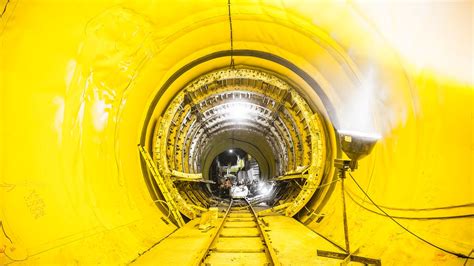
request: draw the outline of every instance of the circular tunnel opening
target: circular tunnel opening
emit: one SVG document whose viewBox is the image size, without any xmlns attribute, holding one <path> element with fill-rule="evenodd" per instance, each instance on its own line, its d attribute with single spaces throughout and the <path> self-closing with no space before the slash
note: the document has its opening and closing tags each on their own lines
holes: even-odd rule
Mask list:
<svg viewBox="0 0 474 266">
<path fill-rule="evenodd" d="M 167 107 L 160 115 L 156 122 L 152 141 L 153 159 L 180 212 L 190 219 L 194 218 L 207 208 L 220 203 L 223 198 L 235 198 L 244 197 L 255 200 L 254 204 L 266 204 L 274 211 L 280 211 L 289 216 L 296 215 L 317 193 L 318 186 L 332 178 L 326 165 L 332 155 L 328 148 L 328 127 L 319 110 L 315 109 L 308 101 L 302 90 L 274 73 L 239 65 L 236 69 L 229 68 L 217 70 L 198 77 L 184 87 L 167 103 Z"/>
<path fill-rule="evenodd" d="M 239 148 L 231 148 L 221 153 L 213 159 L 209 173 L 210 180 L 214 182 L 210 187 L 211 193 L 215 196 L 221 198 L 229 198 L 246 197 L 250 198 L 261 194 L 260 192 L 261 184 L 263 184 L 263 180 L 261 180 L 260 169 L 258 161 L 245 151 Z"/>
</svg>

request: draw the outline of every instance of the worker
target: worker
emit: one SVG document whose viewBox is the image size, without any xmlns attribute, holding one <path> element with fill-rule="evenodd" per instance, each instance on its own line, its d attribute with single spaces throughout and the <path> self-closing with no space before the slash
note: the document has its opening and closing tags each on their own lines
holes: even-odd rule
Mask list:
<svg viewBox="0 0 474 266">
<path fill-rule="evenodd" d="M 230 195 L 230 190 L 232 186 L 232 183 L 230 179 L 228 178 L 227 177 L 224 183 L 224 187 L 227 195 Z"/>
</svg>

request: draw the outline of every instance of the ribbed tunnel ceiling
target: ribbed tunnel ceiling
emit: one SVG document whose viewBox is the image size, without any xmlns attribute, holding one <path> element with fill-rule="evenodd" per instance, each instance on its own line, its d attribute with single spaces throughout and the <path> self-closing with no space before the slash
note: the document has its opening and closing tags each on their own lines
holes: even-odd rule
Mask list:
<svg viewBox="0 0 474 266">
<path fill-rule="evenodd" d="M 286 174 L 306 171 L 306 182 L 281 184 L 281 195 L 275 193 L 275 204 L 289 207 L 286 212 L 294 214 L 301 210 L 313 195 L 317 184 L 332 177 L 324 176 L 325 170 L 326 156 L 332 152 L 326 150 L 326 136 L 327 126 L 317 110 L 312 110 L 301 93 L 301 89 L 291 86 L 283 79 L 262 70 L 240 66 L 210 72 L 197 78 L 182 89 L 168 105 L 161 116 L 155 130 L 153 143 L 154 157 L 163 175 L 172 177 L 173 171 L 196 174 L 202 173 L 203 179 L 209 179 L 209 169 L 215 156 L 230 148 L 240 148 L 253 156 L 261 166 L 263 179 L 269 180 Z M 184 185 L 177 182 L 176 187 L 183 199 L 180 206 L 187 211 L 189 219 L 195 217 L 194 211 L 186 205 L 207 207 L 212 199 L 202 200 L 203 196 L 188 196 L 203 190 L 202 185 L 190 184 Z M 174 191 L 175 187 L 169 186 Z"/>
<path fill-rule="evenodd" d="M 196 173 L 202 171 L 201 167 L 191 164 L 201 162 L 200 157 L 204 150 L 209 149 L 215 142 L 216 136 L 228 132 L 238 131 L 240 135 L 265 137 L 267 146 L 271 147 L 273 154 L 264 154 L 270 158 L 274 158 L 279 166 L 276 175 L 282 175 L 284 171 L 295 169 L 299 166 L 308 166 L 311 159 L 311 139 L 309 129 L 309 122 L 313 113 L 301 96 L 292 98 L 296 91 L 280 80 L 271 80 L 269 75 L 256 70 L 237 69 L 239 70 L 225 70 L 212 73 L 193 83 L 184 90 L 184 98 L 178 97 L 171 103 L 170 110 L 174 105 L 179 107 L 172 119 L 170 131 L 172 136 L 176 135 L 175 152 L 173 158 L 169 158 L 179 170 L 189 169 Z M 182 153 L 180 147 L 187 147 Z M 189 158 L 187 163 L 181 158 Z M 254 143 L 257 147 L 262 144 Z M 189 157 L 186 153 L 189 148 Z M 255 76 L 250 79 L 249 75 Z"/>
</svg>

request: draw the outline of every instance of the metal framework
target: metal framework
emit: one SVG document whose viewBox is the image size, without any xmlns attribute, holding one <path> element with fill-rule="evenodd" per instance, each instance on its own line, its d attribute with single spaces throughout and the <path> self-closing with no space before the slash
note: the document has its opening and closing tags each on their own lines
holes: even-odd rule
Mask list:
<svg viewBox="0 0 474 266">
<path fill-rule="evenodd" d="M 178 225 L 180 227 L 184 226 L 185 223 L 176 205 L 176 203 L 173 199 L 173 195 L 170 192 L 165 184 L 165 182 L 159 173 L 159 172 L 149 153 L 145 150 L 143 146 L 138 145 L 138 149 L 155 180 L 158 185 L 161 192 L 166 202 L 170 212 L 172 214 Z"/>
<path fill-rule="evenodd" d="M 321 181 L 324 171 L 326 159 L 325 138 L 322 119 L 312 110 L 298 91 L 280 78 L 259 70 L 237 67 L 234 69 L 222 69 L 202 76 L 189 84 L 179 92 L 161 115 L 155 130 L 153 145 L 154 158 L 157 168 L 177 202 L 177 206 L 181 212 L 189 218 L 194 218 L 200 213 L 192 205 L 208 205 L 208 198 L 199 204 L 200 197 L 190 196 L 184 191 L 178 191 L 172 183 L 178 180 L 185 181 L 191 178 L 177 178 L 171 173 L 199 174 L 203 171 L 201 164 L 206 152 L 215 143 L 214 139 L 225 131 L 238 131 L 249 136 L 256 134 L 261 136 L 267 141 L 266 145 L 271 148 L 271 153 L 264 156 L 275 162 L 276 175 L 283 176 L 304 166 L 308 167 L 304 185 L 290 184 L 292 194 L 281 196 L 278 205 L 285 206 L 278 209 L 287 216 L 292 216 L 299 212 L 310 199 Z M 241 104 L 248 115 L 237 122 L 232 117 L 236 115 L 235 104 Z M 193 189 L 190 184 L 186 189 Z M 185 185 L 179 185 L 180 189 Z"/>
</svg>

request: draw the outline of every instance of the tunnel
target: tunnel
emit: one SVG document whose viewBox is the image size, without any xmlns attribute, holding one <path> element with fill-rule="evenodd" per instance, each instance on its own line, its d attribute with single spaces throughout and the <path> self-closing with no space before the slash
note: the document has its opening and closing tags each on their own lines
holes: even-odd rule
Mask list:
<svg viewBox="0 0 474 266">
<path fill-rule="evenodd" d="M 156 265 L 231 264 L 258 264 L 229 259 L 213 263 L 206 261 L 210 241 L 216 239 L 234 202 L 244 202 L 222 194 L 223 177 L 231 177 L 242 186 L 241 176 L 256 184 L 245 197 L 269 257 L 279 261 L 267 264 L 298 265 L 379 264 L 402 265 L 472 265 L 474 256 L 473 129 L 473 5 L 471 1 L 446 2 L 284 1 L 231 0 L 227 1 L 34 1 L 0 0 L 0 207 L 0 264 L 146 264 Z"/>
</svg>

